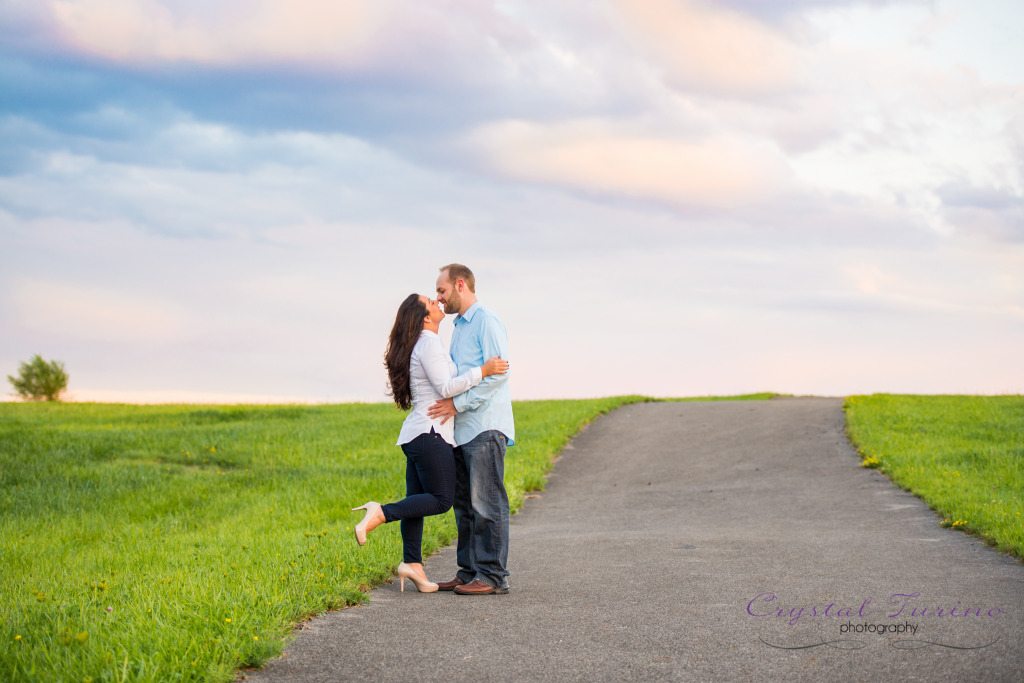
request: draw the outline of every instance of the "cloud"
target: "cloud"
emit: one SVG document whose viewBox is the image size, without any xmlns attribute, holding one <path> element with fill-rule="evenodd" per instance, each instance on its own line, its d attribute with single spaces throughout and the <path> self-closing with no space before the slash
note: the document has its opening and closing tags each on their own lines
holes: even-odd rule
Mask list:
<svg viewBox="0 0 1024 683">
<path fill-rule="evenodd" d="M 1024 193 L 1004 188 L 949 184 L 938 189 L 938 193 L 942 200 L 945 221 L 960 232 L 982 234 L 997 241 L 1024 243 Z"/>
<path fill-rule="evenodd" d="M 56 31 L 69 48 L 144 70 L 162 63 L 183 63 L 230 69 L 259 67 L 296 72 L 349 75 L 367 73 L 415 76 L 441 80 L 460 73 L 472 76 L 479 64 L 500 68 L 503 58 L 533 47 L 529 34 L 497 8 L 471 0 L 447 0 L 441 3 L 411 3 L 395 0 L 368 2 L 357 0 L 235 0 L 213 3 L 184 0 L 161 2 L 154 0 L 44 0 L 50 18 L 45 30 Z"/>
<path fill-rule="evenodd" d="M 636 34 L 636 47 L 641 50 L 650 47 L 671 84 L 681 89 L 694 89 L 729 95 L 759 95 L 791 90 L 797 85 L 800 71 L 800 53 L 796 46 L 773 28 L 748 15 L 721 5 L 694 0 L 617 0 L 616 6 Z"/>
<path fill-rule="evenodd" d="M 758 16 L 768 20 L 786 19 L 800 13 L 841 9 L 853 6 L 867 6 L 873 8 L 896 5 L 929 5 L 933 0 L 726 0 L 723 4 L 728 5 L 732 10 Z"/>
<path fill-rule="evenodd" d="M 272 227 L 327 222 L 402 222 L 402 207 L 381 211 L 387 201 L 380 193 L 440 184 L 427 173 L 381 148 L 353 137 L 295 132 L 267 132 L 251 134 L 218 124 L 198 122 L 182 115 L 144 127 L 133 114 L 107 110 L 94 114 L 93 119 L 129 120 L 128 128 L 140 126 L 136 132 L 107 140 L 90 129 L 85 134 L 63 132 L 21 119 L 0 120 L 0 140 L 11 141 L 7 174 L 0 176 L 0 205 L 9 213 L 28 220 L 55 216 L 67 220 L 127 223 L 164 235 L 217 237 L 236 233 L 257 234 Z"/>
<path fill-rule="evenodd" d="M 36 119 L 113 107 L 161 113 L 161 108 L 188 112 L 197 118 L 243 128 L 342 132 L 377 140 L 387 137 L 407 139 L 448 132 L 493 117 L 497 112 L 578 111 L 605 104 L 613 91 L 606 82 L 615 60 L 581 39 L 572 23 L 560 18 L 545 18 L 551 25 L 533 25 L 530 8 L 495 6 L 473 0 L 447 0 L 442 3 L 412 3 L 388 0 L 373 3 L 265 0 L 220 2 L 133 0 L 45 0 L 10 4 L 0 2 L 0 26 L 13 22 L 22 28 L 17 41 L 0 44 L 0 88 L 11 96 L 4 109 Z"/>
<path fill-rule="evenodd" d="M 312 60 L 316 59 L 357 60 L 378 31 L 382 29 L 382 18 L 366 3 L 349 0 L 322 2 L 315 0 L 290 0 L 286 3 L 263 0 L 218 3 L 214 5 L 184 2 L 170 4 L 149 0 L 52 0 L 48 4 L 56 26 L 67 42 L 82 50 L 110 59 L 122 61 L 186 61 L 227 66 L 245 60 Z"/>
<path fill-rule="evenodd" d="M 545 126 L 521 121 L 506 121 L 481 127 L 468 136 L 466 145 L 481 155 L 484 164 L 491 170 L 509 177 L 534 183 L 560 186 L 589 193 L 652 201 L 685 207 L 727 207 L 760 202 L 772 197 L 784 186 L 787 173 L 784 161 L 770 145 L 728 138 L 677 140 L 640 134 L 599 121 L 579 121 Z"/>
<path fill-rule="evenodd" d="M 966 186 L 949 185 L 939 190 L 945 205 L 951 208 L 973 208 L 994 211 L 1009 209 L 1013 210 L 1024 208 L 1024 194 L 1003 189 Z"/>
<path fill-rule="evenodd" d="M 822 111 L 822 136 L 806 149 L 788 144 L 788 158 L 800 183 L 819 192 L 858 196 L 880 208 L 886 205 L 900 209 L 942 235 L 974 230 L 1004 240 L 1018 231 L 1011 227 L 1018 220 L 1010 209 L 995 211 L 947 205 L 957 202 L 955 187 L 970 186 L 1019 197 L 1024 187 L 1024 166 L 1013 123 L 1021 116 L 1021 86 L 992 83 L 970 64 L 948 62 L 940 48 L 912 42 L 924 23 L 940 33 L 957 30 L 957 25 L 935 24 L 925 9 L 889 11 L 880 15 L 862 9 L 814 17 L 818 29 L 830 37 L 827 49 L 819 49 L 808 83 L 821 101 L 842 105 Z"/>
</svg>

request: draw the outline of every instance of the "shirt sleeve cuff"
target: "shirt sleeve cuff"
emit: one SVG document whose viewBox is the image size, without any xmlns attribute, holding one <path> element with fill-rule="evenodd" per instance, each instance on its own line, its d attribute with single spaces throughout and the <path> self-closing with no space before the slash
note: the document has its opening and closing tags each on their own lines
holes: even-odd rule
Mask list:
<svg viewBox="0 0 1024 683">
<path fill-rule="evenodd" d="M 475 383 L 479 383 L 483 378 L 482 371 L 482 367 L 478 366 L 472 369 L 473 379 Z"/>
</svg>

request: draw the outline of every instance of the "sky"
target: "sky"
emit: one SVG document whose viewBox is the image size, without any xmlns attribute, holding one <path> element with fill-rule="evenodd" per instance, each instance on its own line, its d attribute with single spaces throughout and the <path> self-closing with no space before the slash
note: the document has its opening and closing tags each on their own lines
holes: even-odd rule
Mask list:
<svg viewBox="0 0 1024 683">
<path fill-rule="evenodd" d="M 0 371 L 7 376 L 35 354 L 65 362 L 72 400 L 148 402 L 387 402 L 382 353 L 399 304 L 410 293 L 432 294 L 439 266 L 460 261 L 475 271 L 479 301 L 498 313 L 508 328 L 513 399 L 722 395 L 763 391 L 836 396 L 875 392 L 1024 394 L 1024 40 L 1024 4 L 1013 0 L 600 0 L 408 2 L 393 0 L 0 0 Z"/>
</svg>

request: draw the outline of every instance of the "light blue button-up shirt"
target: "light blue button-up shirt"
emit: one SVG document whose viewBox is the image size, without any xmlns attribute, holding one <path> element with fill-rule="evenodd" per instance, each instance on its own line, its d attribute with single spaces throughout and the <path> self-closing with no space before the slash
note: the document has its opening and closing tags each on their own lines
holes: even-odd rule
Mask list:
<svg viewBox="0 0 1024 683">
<path fill-rule="evenodd" d="M 493 375 L 484 378 L 480 384 L 454 397 L 454 404 L 459 413 L 455 417 L 455 439 L 458 446 L 467 443 L 486 430 L 498 430 L 507 437 L 509 446 L 514 444 L 514 424 L 509 385 L 509 373 Z M 456 318 L 449 352 L 457 367 L 459 375 L 482 364 L 491 358 L 499 355 L 508 361 L 508 346 L 506 329 L 497 315 L 477 302 L 468 309 L 465 314 Z"/>
</svg>

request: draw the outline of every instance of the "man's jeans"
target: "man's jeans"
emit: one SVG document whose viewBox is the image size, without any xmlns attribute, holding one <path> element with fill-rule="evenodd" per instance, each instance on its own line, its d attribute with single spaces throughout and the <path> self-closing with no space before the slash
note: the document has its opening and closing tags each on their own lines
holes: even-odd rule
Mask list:
<svg viewBox="0 0 1024 683">
<path fill-rule="evenodd" d="M 500 431 L 490 430 L 477 435 L 473 440 L 455 449 L 455 488 L 454 509 L 458 532 L 457 559 L 460 568 L 457 576 L 466 583 L 479 579 L 496 588 L 507 586 L 507 560 L 509 540 L 509 503 L 503 479 L 507 439 Z"/>
</svg>

